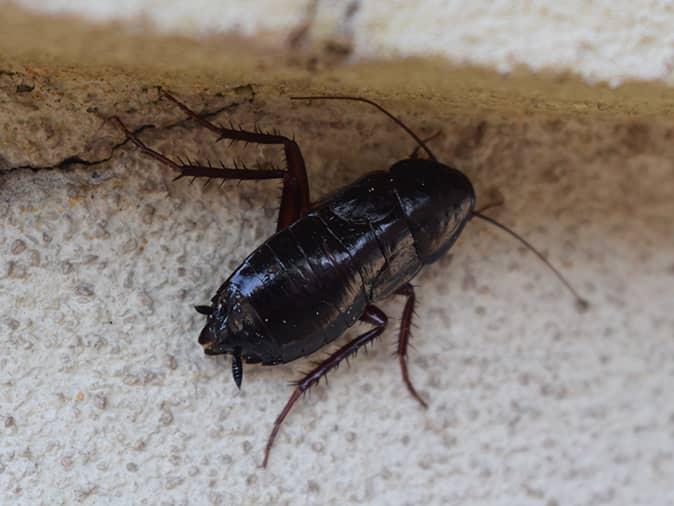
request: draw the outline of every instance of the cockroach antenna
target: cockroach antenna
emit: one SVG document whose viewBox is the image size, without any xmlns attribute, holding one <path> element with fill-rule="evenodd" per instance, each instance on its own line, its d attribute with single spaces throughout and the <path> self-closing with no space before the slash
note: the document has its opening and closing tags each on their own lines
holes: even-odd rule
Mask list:
<svg viewBox="0 0 674 506">
<path fill-rule="evenodd" d="M 573 295 L 576 300 L 577 307 L 583 311 L 589 309 L 589 302 L 581 297 L 566 278 L 532 245 L 521 236 L 504 225 L 481 213 L 488 209 L 503 204 L 499 202 L 492 204 L 488 205 L 477 211 L 473 211 L 472 215 L 490 223 L 500 228 L 522 243 L 525 247 L 531 251 L 548 267 Z M 381 106 L 375 102 L 365 98 L 352 96 L 331 95 L 327 96 L 297 96 L 289 97 L 293 100 L 338 100 L 357 101 L 366 103 L 376 108 L 390 118 L 414 139 L 421 148 L 423 148 L 432 160 L 437 161 L 436 157 L 428 147 L 424 141 L 400 120 Z"/>
<path fill-rule="evenodd" d="M 422 139 L 418 136 L 399 119 L 375 102 L 365 98 L 352 96 L 292 96 L 290 100 L 338 100 L 357 101 L 366 103 L 376 108 L 390 118 L 411 136 L 426 152 L 432 160 L 437 162 L 437 158 L 435 156 Z"/>
<path fill-rule="evenodd" d="M 545 256 L 530 243 L 521 236 L 506 226 L 492 218 L 483 214 L 478 211 L 473 211 L 472 216 L 479 218 L 499 228 L 509 234 L 525 246 L 529 250 L 535 254 L 557 277 L 571 293 L 575 297 L 578 308 L 583 311 L 589 309 L 589 302 L 581 297 L 579 294 L 565 277 L 560 273 L 558 269 L 554 267 L 550 261 L 545 258 Z"/>
</svg>

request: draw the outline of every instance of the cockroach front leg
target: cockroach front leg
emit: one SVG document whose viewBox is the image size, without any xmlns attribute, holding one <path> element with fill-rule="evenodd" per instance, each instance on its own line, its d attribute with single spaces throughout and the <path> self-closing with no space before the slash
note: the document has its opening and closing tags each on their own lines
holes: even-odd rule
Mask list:
<svg viewBox="0 0 674 506">
<path fill-rule="evenodd" d="M 283 183 L 281 202 L 277 223 L 277 231 L 285 228 L 305 214 L 310 206 L 308 180 L 302 154 L 296 142 L 282 135 L 229 129 L 216 125 L 203 118 L 169 93 L 162 90 L 163 96 L 173 102 L 202 126 L 218 134 L 218 140 L 227 139 L 251 143 L 283 145 L 288 170 L 257 170 L 229 168 L 221 164 L 219 167 L 207 166 L 178 162 L 149 147 L 135 134 L 129 130 L 118 117 L 112 118 L 120 129 L 124 131 L 127 137 L 147 155 L 179 172 L 177 179 L 184 177 L 200 177 L 225 180 L 249 180 L 282 179 Z"/>
<path fill-rule="evenodd" d="M 318 364 L 297 383 L 290 397 L 282 411 L 276 420 L 266 446 L 262 467 L 266 467 L 269 459 L 269 454 L 281 425 L 295 403 L 300 397 L 305 392 L 312 386 L 318 383 L 320 379 L 343 361 L 376 338 L 384 331 L 387 321 L 386 314 L 374 305 L 369 305 L 360 319 L 375 326 L 372 329 L 362 334 L 340 348 Z"/>
<path fill-rule="evenodd" d="M 411 328 L 411 323 L 416 299 L 413 286 L 409 283 L 407 283 L 396 290 L 395 294 L 405 296 L 407 299 L 403 312 L 401 320 L 397 353 L 401 369 L 403 380 L 409 392 L 424 408 L 428 407 L 426 402 L 418 393 L 414 387 L 410 379 L 407 366 L 407 352 Z"/>
</svg>

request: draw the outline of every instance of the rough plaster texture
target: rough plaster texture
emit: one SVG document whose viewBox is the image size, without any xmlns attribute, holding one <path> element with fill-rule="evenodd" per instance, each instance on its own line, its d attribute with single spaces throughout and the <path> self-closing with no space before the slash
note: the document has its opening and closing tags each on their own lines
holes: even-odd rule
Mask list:
<svg viewBox="0 0 674 506">
<path fill-rule="evenodd" d="M 490 73 L 446 68 L 439 83 L 436 66 L 417 62 L 344 66 L 292 56 L 262 56 L 231 41 L 197 44 L 183 39 L 120 35 L 116 29 L 85 28 L 8 11 L 12 20 L 0 41 L 0 343 L 0 502 L 8 504 L 449 504 L 462 505 L 674 504 L 674 235 L 672 90 L 643 84 L 614 90 L 524 76 L 504 80 Z M 289 394 L 287 383 L 308 367 L 308 360 L 272 368 L 247 366 L 241 393 L 232 384 L 228 363 L 204 356 L 195 340 L 203 320 L 190 306 L 205 302 L 242 257 L 273 231 L 279 187 L 274 182 L 209 186 L 170 181 L 174 174 L 138 153 L 102 118 L 119 113 L 150 144 L 172 154 L 215 160 L 277 158 L 276 150 L 220 146 L 156 95 L 155 85 L 168 86 L 192 106 L 221 120 L 294 132 L 306 157 L 313 195 L 317 197 L 372 169 L 384 168 L 410 151 L 412 143 L 381 115 L 357 105 L 289 103 L 292 92 L 361 91 L 386 104 L 423 135 L 443 130 L 432 146 L 442 159 L 461 168 L 474 181 L 481 204 L 502 196 L 506 204 L 492 213 L 540 246 L 592 302 L 591 310 L 580 314 L 558 283 L 512 240 L 480 223 L 471 223 L 451 254 L 418 277 L 419 307 L 410 372 L 431 408 L 421 411 L 404 389 L 393 357 L 394 327 L 368 352 L 337 371 L 293 412 L 281 431 L 267 471 L 258 468 L 270 426 Z M 395 319 L 402 302 L 393 299 L 382 306 Z"/>
<path fill-rule="evenodd" d="M 674 82 L 674 6 L 670 0 L 589 0 L 543 1 L 479 0 L 470 2 L 439 0 L 355 0 L 346 2 L 335 0 L 258 0 L 254 2 L 194 0 L 187 3 L 181 0 L 127 0 L 123 3 L 113 0 L 17 0 L 18 4 L 46 12 L 73 13 L 98 20 L 123 19 L 138 22 L 139 18 L 161 30 L 195 35 L 235 32 L 258 37 L 274 36 L 315 45 L 326 45 L 353 52 L 353 59 L 436 55 L 456 63 L 487 66 L 508 73 L 520 65 L 536 70 L 569 71 L 591 81 L 603 80 L 615 85 L 631 79 L 644 79 Z"/>
</svg>

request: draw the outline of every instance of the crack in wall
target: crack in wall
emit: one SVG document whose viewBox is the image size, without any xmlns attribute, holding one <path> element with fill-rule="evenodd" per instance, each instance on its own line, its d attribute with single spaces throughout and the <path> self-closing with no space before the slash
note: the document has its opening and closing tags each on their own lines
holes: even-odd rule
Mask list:
<svg viewBox="0 0 674 506">
<path fill-rule="evenodd" d="M 32 164 L 15 166 L 0 170 L 0 179 L 7 174 L 17 171 L 26 170 L 30 170 L 34 172 L 49 170 L 68 170 L 72 165 L 96 166 L 112 160 L 117 150 L 125 145 L 129 142 L 129 138 L 126 138 L 122 141 L 111 146 L 110 155 L 96 160 L 89 160 L 82 158 L 81 154 L 77 154 L 71 155 L 54 164 L 41 166 L 31 165 Z M 163 130 L 170 130 L 174 128 L 183 126 L 193 119 L 188 117 L 162 127 L 157 127 L 153 124 L 145 124 L 130 131 L 136 135 L 148 129 L 155 128 L 160 128 Z M 221 113 L 238 107 L 243 102 L 235 102 L 211 111 L 199 114 L 200 117 L 206 119 L 213 118 Z M 4 157 L 0 156 L 0 165 L 7 160 Z M 103 118 L 106 122 L 111 118 Z"/>
</svg>

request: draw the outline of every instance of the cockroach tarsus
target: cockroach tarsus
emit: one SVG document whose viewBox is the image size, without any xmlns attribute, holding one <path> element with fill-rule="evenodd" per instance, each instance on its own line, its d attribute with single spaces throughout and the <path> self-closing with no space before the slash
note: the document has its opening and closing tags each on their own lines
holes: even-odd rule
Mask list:
<svg viewBox="0 0 674 506">
<path fill-rule="evenodd" d="M 266 446 L 262 466 L 266 467 L 275 438 L 284 420 L 300 396 L 343 361 L 383 333 L 388 323 L 387 315 L 374 303 L 393 295 L 406 297 L 396 350 L 404 384 L 411 395 L 424 409 L 428 405 L 414 387 L 407 368 L 407 352 L 416 297 L 411 281 L 424 265 L 434 262 L 450 249 L 469 220 L 477 217 L 509 233 L 537 255 L 555 274 L 583 307 L 588 305 L 554 266 L 528 242 L 505 226 L 475 209 L 475 193 L 470 180 L 458 170 L 440 163 L 424 141 L 401 121 L 375 102 L 361 97 L 343 96 L 291 97 L 297 100 L 346 100 L 363 102 L 376 108 L 395 122 L 417 143 L 411 157 L 395 163 L 388 171 L 373 171 L 317 202 L 310 202 L 308 179 L 300 148 L 294 140 L 280 134 L 227 128 L 206 120 L 163 89 L 161 94 L 199 124 L 216 135 L 217 139 L 283 146 L 287 170 L 205 166 L 186 161 L 176 161 L 149 147 L 116 116 L 113 121 L 142 152 L 178 172 L 176 179 L 186 177 L 229 180 L 281 179 L 283 184 L 276 232 L 251 253 L 220 287 L 208 305 L 194 308 L 208 317 L 198 339 L 207 355 L 228 354 L 232 355 L 232 374 L 237 387 L 241 386 L 244 362 L 271 365 L 289 362 L 308 355 L 332 342 L 358 321 L 368 323 L 372 328 L 348 342 L 317 364 L 296 383 L 288 401 L 275 421 Z M 420 148 L 426 152 L 428 160 L 417 157 Z"/>
</svg>

